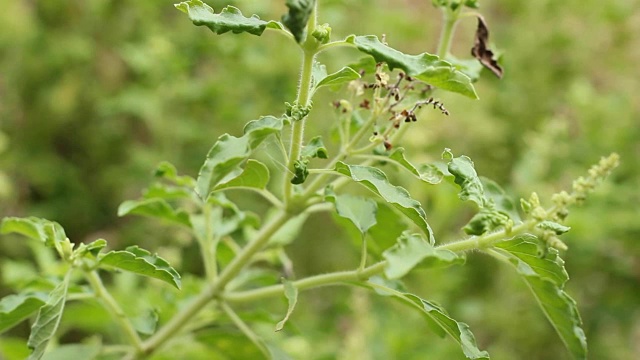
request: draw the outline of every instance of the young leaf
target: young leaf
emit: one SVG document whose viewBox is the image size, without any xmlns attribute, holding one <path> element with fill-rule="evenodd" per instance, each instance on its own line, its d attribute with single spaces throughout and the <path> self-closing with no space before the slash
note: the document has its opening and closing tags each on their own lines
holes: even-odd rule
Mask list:
<svg viewBox="0 0 640 360">
<path fill-rule="evenodd" d="M 170 222 L 190 227 L 189 215 L 185 211 L 174 209 L 168 202 L 161 198 L 151 198 L 153 199 L 135 200 L 129 200 L 122 203 L 118 209 L 118 216 L 122 216 L 132 214 L 158 218 Z"/>
<path fill-rule="evenodd" d="M 275 331 L 280 331 L 283 329 L 284 325 L 288 320 L 296 305 L 297 301 L 298 293 L 298 289 L 294 286 L 292 282 L 287 280 L 283 278 L 284 292 L 286 298 L 288 302 L 288 309 L 284 319 L 277 323 Z"/>
<path fill-rule="evenodd" d="M 347 194 L 337 195 L 328 188 L 324 198 L 334 203 L 338 215 L 351 221 L 358 229 L 363 236 L 370 228 L 376 224 L 376 220 L 377 206 L 376 202 L 369 198 L 363 198 Z"/>
<path fill-rule="evenodd" d="M 0 225 L 0 233 L 4 234 L 13 233 L 17 233 L 33 239 L 43 241 L 47 247 L 54 247 L 56 243 L 64 242 L 67 238 L 63 228 L 58 223 L 44 219 L 33 217 L 26 218 L 8 217 L 3 219 Z"/>
<path fill-rule="evenodd" d="M 389 154 L 389 158 L 395 162 L 409 171 L 419 179 L 430 184 L 436 184 L 440 183 L 444 175 L 436 166 L 428 164 L 421 165 L 417 168 L 406 159 L 404 155 L 405 149 L 401 147 L 395 149 Z"/>
<path fill-rule="evenodd" d="M 315 0 L 287 0 L 286 5 L 289 9 L 288 13 L 282 16 L 282 22 L 291 32 L 298 43 L 300 43 L 304 40 L 306 31 L 306 26 L 315 4 Z"/>
<path fill-rule="evenodd" d="M 274 21 L 266 21 L 260 20 L 258 16 L 254 15 L 248 18 L 243 16 L 240 10 L 232 6 L 227 6 L 217 15 L 211 7 L 199 0 L 190 0 L 174 5 L 177 9 L 187 14 L 192 22 L 197 26 L 205 25 L 217 34 L 223 34 L 230 31 L 236 34 L 247 32 L 251 34 L 260 36 L 266 28 L 283 29 L 281 24 Z"/>
<path fill-rule="evenodd" d="M 144 311 L 144 313 L 136 317 L 131 319 L 132 324 L 138 333 L 145 335 L 151 335 L 155 332 L 159 317 L 158 316 L 158 311 L 151 309 L 150 310 Z"/>
<path fill-rule="evenodd" d="M 334 73 L 327 75 L 327 73 L 324 65 L 316 63 L 320 69 L 314 69 L 314 91 L 322 87 L 327 86 L 336 86 L 357 79 L 361 77 L 359 73 L 350 67 L 347 66 Z"/>
<path fill-rule="evenodd" d="M 461 189 L 458 197 L 463 201 L 470 200 L 476 203 L 481 208 L 485 207 L 487 202 L 485 198 L 484 189 L 482 184 L 474 168 L 474 164 L 470 158 L 464 155 L 454 158 L 452 153 L 447 149 L 443 154 L 443 158 L 449 160 L 448 167 L 449 172 L 454 176 L 455 183 L 459 185 Z"/>
<path fill-rule="evenodd" d="M 109 358 L 98 357 L 102 346 L 91 344 L 66 344 L 57 347 L 44 355 L 43 360 L 68 360 L 73 359 L 92 360 L 96 359 L 105 360 Z"/>
<path fill-rule="evenodd" d="M 220 190 L 230 188 L 250 188 L 265 189 L 270 178 L 269 170 L 264 164 L 256 160 L 249 159 L 246 164 L 242 172 L 242 173 L 228 181 L 217 185 L 213 190 Z"/>
<path fill-rule="evenodd" d="M 181 283 L 180 276 L 174 268 L 172 268 L 168 262 L 162 258 L 136 246 L 131 246 L 122 251 L 112 251 L 104 255 L 99 262 L 100 266 L 107 269 L 112 268 L 123 270 L 158 279 L 168 283 L 180 289 Z"/>
<path fill-rule="evenodd" d="M 435 242 L 432 231 L 426 220 L 426 215 L 420 203 L 411 197 L 407 190 L 399 186 L 395 186 L 389 183 L 388 179 L 384 172 L 376 168 L 366 166 L 352 165 L 348 165 L 342 162 L 338 162 L 334 170 L 341 174 L 349 177 L 353 180 L 361 184 L 373 192 L 392 205 L 420 228 L 429 239 L 431 243 Z"/>
<path fill-rule="evenodd" d="M 321 136 L 316 136 L 307 143 L 302 150 L 301 155 L 304 158 L 316 158 L 327 159 L 328 155 L 326 147 L 325 147 Z"/>
<path fill-rule="evenodd" d="M 22 294 L 8 295 L 0 300 L 0 334 L 18 324 L 33 314 L 45 303 L 47 299 L 46 295 L 39 293 L 30 293 L 28 294 Z"/>
<path fill-rule="evenodd" d="M 549 230 L 553 231 L 556 235 L 561 235 L 569 231 L 571 228 L 567 226 L 551 221 L 544 221 L 540 223 L 535 226 L 537 227 L 544 230 Z"/>
<path fill-rule="evenodd" d="M 419 265 L 426 267 L 444 267 L 456 264 L 463 264 L 465 259 L 448 250 L 440 250 L 434 247 L 419 234 L 411 234 L 405 231 L 398 239 L 397 244 L 384 252 L 383 255 L 387 262 L 385 269 L 385 276 L 389 279 L 397 279 L 402 277 L 414 268 Z"/>
<path fill-rule="evenodd" d="M 48 299 L 45 305 L 40 308 L 35 323 L 33 324 L 27 345 L 33 351 L 27 360 L 37 360 L 42 357 L 49 341 L 54 335 L 60 322 L 64 308 L 70 279 L 70 271 L 61 283 L 56 286 L 49 295 Z"/>
<path fill-rule="evenodd" d="M 405 54 L 380 42 L 376 36 L 357 36 L 351 35 L 345 40 L 355 45 L 357 49 L 364 53 L 371 55 L 377 62 L 386 62 L 391 70 L 398 68 L 403 70 L 410 76 L 441 89 L 461 94 L 474 99 L 478 98 L 470 78 L 463 73 L 455 69 L 453 65 L 439 58 L 438 56 L 425 53 L 417 55 L 411 55 Z"/>
<path fill-rule="evenodd" d="M 586 359 L 587 353 L 587 346 L 586 337 L 581 326 L 582 322 L 575 302 L 563 289 L 564 285 L 568 278 L 562 259 L 558 257 L 558 251 L 551 248 L 543 259 L 538 255 L 537 244 L 539 240 L 534 235 L 525 234 L 504 242 L 496 243 L 496 247 L 503 250 L 518 272 L 523 278 L 533 293 L 546 317 L 550 322 L 573 357 L 580 359 Z"/>
<path fill-rule="evenodd" d="M 195 187 L 195 179 L 189 176 L 185 175 L 179 176 L 176 169 L 174 165 L 168 162 L 162 161 L 156 168 L 153 176 L 164 179 L 176 185 L 191 188 Z"/>
<path fill-rule="evenodd" d="M 222 135 L 210 150 L 204 163 L 200 170 L 197 181 L 196 192 L 202 199 L 207 199 L 211 189 L 213 188 L 247 158 L 251 153 L 265 138 L 271 134 L 281 131 L 284 125 L 283 119 L 268 116 L 249 122 L 245 127 L 243 136 L 238 138 L 227 134 Z"/>
</svg>

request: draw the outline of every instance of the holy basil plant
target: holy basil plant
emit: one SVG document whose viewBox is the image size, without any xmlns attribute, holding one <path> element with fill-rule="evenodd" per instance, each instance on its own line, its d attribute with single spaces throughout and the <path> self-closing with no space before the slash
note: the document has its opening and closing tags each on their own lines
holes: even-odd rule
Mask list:
<svg viewBox="0 0 640 360">
<path fill-rule="evenodd" d="M 297 331 L 292 319 L 304 291 L 326 286 L 343 285 L 400 303 L 419 314 L 436 336 L 448 337 L 466 359 L 490 359 L 491 339 L 474 337 L 473 328 L 431 298 L 428 291 L 402 282 L 412 272 L 465 266 L 466 258 L 486 254 L 510 268 L 522 279 L 571 356 L 579 360 L 587 357 L 587 343 L 577 305 L 565 289 L 568 276 L 561 256 L 568 248 L 560 238 L 570 228 L 564 224 L 569 206 L 581 202 L 618 164 L 617 154 L 604 158 L 568 191 L 555 194 L 546 208 L 535 193 L 517 203 L 494 181 L 478 175 L 471 159 L 446 148 L 438 161 L 416 162 L 416 150 L 397 146 L 420 117 L 445 116 L 456 109 L 447 109 L 437 95 L 448 91 L 472 99 L 479 98 L 473 84 L 483 65 L 500 77 L 504 72 L 488 47 L 488 23 L 474 11 L 479 1 L 444 0 L 432 1 L 445 17 L 437 53 L 406 54 L 392 41 L 372 34 L 333 38 L 330 25 L 318 23 L 318 4 L 312 0 L 286 0 L 287 11 L 280 20 L 264 20 L 256 15 L 248 16 L 232 5 L 216 9 L 199 0 L 191 0 L 174 5 L 192 24 L 210 29 L 211 42 L 222 36 L 265 36 L 266 32 L 284 36 L 302 55 L 296 96 L 284 105 L 283 114 L 267 115 L 248 122 L 240 134 L 220 134 L 209 150 L 197 176 L 179 175 L 175 166 L 164 161 L 156 168 L 154 181 L 138 199 L 124 201 L 118 211 L 119 216 L 136 215 L 157 219 L 188 234 L 201 258 L 184 260 L 202 264 L 201 271 L 182 270 L 154 251 L 135 246 L 112 250 L 103 238 L 87 243 L 69 240 L 61 224 L 40 218 L 5 217 L 0 227 L 2 234 L 19 234 L 33 251 L 37 268 L 13 284 L 15 292 L 0 300 L 0 333 L 28 322 L 32 330 L 22 349 L 13 351 L 33 359 L 139 359 L 332 358 L 336 355 L 296 346 L 287 338 L 313 336 Z M 355 244 L 360 261 L 342 266 L 347 270 L 297 277 L 287 251 L 291 243 L 309 241 L 305 223 L 322 220 L 311 214 L 329 211 L 338 226 L 344 227 L 344 240 Z M 457 187 L 459 200 L 475 208 L 458 241 L 442 242 L 430 225 L 424 199 L 408 190 L 411 181 L 427 192 L 434 186 Z M 330 139 L 305 132 L 308 123 L 327 119 L 314 119 L 312 100 L 318 92 L 347 87 L 347 95 L 333 102 L 337 114 Z M 472 52 L 476 66 L 464 67 L 448 53 L 454 27 L 467 13 L 481 19 Z M 338 66 L 320 63 L 317 55 L 350 47 L 354 59 Z M 264 205 L 252 209 L 231 200 L 241 193 L 252 193 L 263 199 Z M 68 334 L 89 313 L 102 323 L 87 332 Z M 285 299 L 287 306 L 263 307 L 267 298 Z M 134 278 L 141 275 L 150 286 L 126 284 L 144 284 Z M 430 358 L 429 347 L 424 347 L 422 358 Z M 264 151 L 275 161 L 265 164 Z M 328 296 L 322 303 L 338 301 Z"/>
</svg>

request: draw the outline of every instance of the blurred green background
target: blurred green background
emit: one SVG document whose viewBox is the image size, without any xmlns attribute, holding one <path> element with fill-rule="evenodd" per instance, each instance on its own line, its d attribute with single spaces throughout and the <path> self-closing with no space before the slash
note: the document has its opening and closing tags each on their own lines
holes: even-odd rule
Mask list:
<svg viewBox="0 0 640 360">
<path fill-rule="evenodd" d="M 88 241 L 104 236 L 115 249 L 136 242 L 180 264 L 173 249 L 185 236 L 162 224 L 139 218 L 117 218 L 116 209 L 122 201 L 138 197 L 160 160 L 172 161 L 181 172 L 195 176 L 209 148 L 221 133 L 238 134 L 247 120 L 284 112 L 284 102 L 294 100 L 300 55 L 283 37 L 267 32 L 262 37 L 226 34 L 218 37 L 204 27 L 195 27 L 166 0 L 99 0 L 33 1 L 3 1 L 0 17 L 0 215 L 44 217 L 62 223 L 72 241 Z M 567 222 L 573 230 L 563 238 L 570 248 L 564 256 L 571 279 L 566 286 L 581 310 L 592 359 L 640 359 L 640 249 L 640 100 L 640 0 L 482 1 L 480 10 L 491 28 L 491 41 L 499 51 L 505 72 L 502 81 L 485 72 L 476 86 L 481 99 L 475 102 L 452 94 L 437 94 L 452 115 L 445 118 L 428 111 L 402 144 L 414 161 L 436 161 L 445 146 L 474 159 L 478 172 L 499 182 L 514 195 L 524 197 L 537 190 L 543 200 L 567 187 L 602 156 L 614 151 L 621 155 L 621 168 L 580 208 L 573 211 Z M 345 288 L 319 289 L 302 295 L 292 319 L 295 331 L 273 334 L 269 324 L 257 329 L 299 358 L 334 359 L 462 359 L 456 344 L 433 336 L 418 316 L 384 298 L 369 297 Z M 496 359 L 567 359 L 561 342 L 538 309 L 526 286 L 508 269 L 481 255 L 470 254 L 467 266 L 416 273 L 406 281 L 413 292 L 443 304 L 455 319 L 469 323 L 480 345 Z M 335 40 L 351 33 L 385 35 L 389 44 L 408 53 L 435 52 L 441 16 L 428 0 L 360 1 L 321 0 L 320 23 L 330 22 Z M 358 250 L 327 214 L 312 217 L 302 237 L 288 250 L 299 276 L 350 268 L 357 263 Z M 472 207 L 457 200 L 454 188 L 444 184 L 433 187 L 408 182 L 403 184 L 423 203 L 439 242 L 461 238 L 460 227 L 470 218 Z M 11 293 L 11 273 L 30 259 L 26 247 L 0 239 L 1 296 Z M 333 117 L 329 103 L 341 95 L 324 91 L 316 97 L 308 134 L 327 134 Z M 278 19 L 285 11 L 284 1 L 209 1 L 216 11 L 228 3 L 267 19 Z M 468 57 L 476 24 L 472 17 L 461 21 L 451 53 L 459 57 Z M 352 50 L 346 49 L 321 57 L 331 71 L 360 57 Z M 277 314 L 285 309 L 280 298 L 267 306 Z M 17 328 L 4 337 L 23 336 L 28 328 Z M 248 202 L 246 207 L 264 208 L 264 204 Z"/>
</svg>

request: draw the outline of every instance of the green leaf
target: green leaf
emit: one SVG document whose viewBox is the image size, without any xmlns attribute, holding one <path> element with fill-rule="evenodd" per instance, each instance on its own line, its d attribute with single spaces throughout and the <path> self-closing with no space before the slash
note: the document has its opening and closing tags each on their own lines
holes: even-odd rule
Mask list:
<svg viewBox="0 0 640 360">
<path fill-rule="evenodd" d="M 405 149 L 401 147 L 398 147 L 389 154 L 389 158 L 396 163 L 409 171 L 419 179 L 430 184 L 436 184 L 440 183 L 444 175 L 435 165 L 427 164 L 423 164 L 417 167 L 417 168 L 406 159 L 404 153 L 405 153 Z"/>
<path fill-rule="evenodd" d="M 8 295 L 0 300 L 0 334 L 18 324 L 32 315 L 45 303 L 47 299 L 46 295 L 39 293 L 30 293 L 26 294 L 20 294 Z"/>
<path fill-rule="evenodd" d="M 361 78 L 360 74 L 356 71 L 350 67 L 346 66 L 334 73 L 328 75 L 324 64 L 314 63 L 314 70 L 313 74 L 314 86 L 314 91 L 322 87 L 327 86 L 337 86 L 353 80 Z"/>
<path fill-rule="evenodd" d="M 54 335 L 60 322 L 64 308 L 70 279 L 70 271 L 61 283 L 56 286 L 49 295 L 48 299 L 45 305 L 41 307 L 31 330 L 27 345 L 33 351 L 27 360 L 36 360 L 42 357 L 49 341 Z"/>
<path fill-rule="evenodd" d="M 451 55 L 448 55 L 446 60 L 452 64 L 455 68 L 466 75 L 470 78 L 472 82 L 476 82 L 479 78 L 483 68 L 482 64 L 478 60 L 474 58 L 464 59 L 459 59 Z"/>
<path fill-rule="evenodd" d="M 33 217 L 26 218 L 8 217 L 3 219 L 2 223 L 0 225 L 0 233 L 4 234 L 13 233 L 17 233 L 35 240 L 39 240 L 44 242 L 47 247 L 55 247 L 57 243 L 65 242 L 67 238 L 63 228 L 58 223 L 44 219 Z"/>
<path fill-rule="evenodd" d="M 308 165 L 308 160 L 304 159 L 299 159 L 294 162 L 294 175 L 290 182 L 297 185 L 299 184 L 303 184 L 306 180 L 309 174 Z"/>
<path fill-rule="evenodd" d="M 478 98 L 470 78 L 463 73 L 455 69 L 453 65 L 439 58 L 438 56 L 425 53 L 417 55 L 411 55 L 405 54 L 380 42 L 376 36 L 357 36 L 351 35 L 345 40 L 355 45 L 360 51 L 370 55 L 378 62 L 386 62 L 391 70 L 398 68 L 403 70 L 410 76 L 441 89 L 461 94 L 474 99 Z"/>
<path fill-rule="evenodd" d="M 499 228 L 505 225 L 509 219 L 509 217 L 497 210 L 492 206 L 491 206 L 481 208 L 463 228 L 464 232 L 469 235 L 481 235 Z"/>
<path fill-rule="evenodd" d="M 155 171 L 154 176 L 164 179 L 176 185 L 191 188 L 195 187 L 195 179 L 189 176 L 183 175 L 184 176 L 179 176 L 176 169 L 174 165 L 168 162 L 164 161 L 157 166 Z"/>
<path fill-rule="evenodd" d="M 459 343 L 465 356 L 469 359 L 489 359 L 489 354 L 485 351 L 483 351 L 478 348 L 473 334 L 466 323 L 456 321 L 447 314 L 446 310 L 434 303 L 423 299 L 413 294 L 402 292 L 394 283 L 391 288 L 387 283 L 378 279 L 374 279 L 366 284 L 370 287 L 383 296 L 391 296 L 409 305 L 423 313 L 431 329 L 437 334 L 442 337 L 448 334 L 457 342 Z"/>
<path fill-rule="evenodd" d="M 370 228 L 376 224 L 377 205 L 376 202 L 369 198 L 365 198 L 346 194 L 336 195 L 331 189 L 327 189 L 325 193 L 325 199 L 334 203 L 338 215 L 351 221 L 358 229 L 363 236 Z"/>
<path fill-rule="evenodd" d="M 266 165 L 257 160 L 249 159 L 241 173 L 230 180 L 215 186 L 213 190 L 220 190 L 230 188 L 250 188 L 265 189 L 269 181 L 270 177 L 269 171 Z"/>
<path fill-rule="evenodd" d="M 118 216 L 124 216 L 130 214 L 145 216 L 161 219 L 169 222 L 191 227 L 188 214 L 184 211 L 179 209 L 177 210 L 172 207 L 167 201 L 161 198 L 151 198 L 153 199 L 135 200 L 129 200 L 122 203 L 118 209 Z"/>
<path fill-rule="evenodd" d="M 550 248 L 542 259 L 538 254 L 537 244 L 541 241 L 532 235 L 527 234 L 516 237 L 512 240 L 498 243 L 496 247 L 503 250 L 505 254 L 532 291 L 543 312 L 554 328 L 567 348 L 574 358 L 586 359 L 587 353 L 587 346 L 586 337 L 582 328 L 582 322 L 575 302 L 563 289 L 564 285 L 568 278 L 562 259 L 558 256 L 557 250 Z"/>
<path fill-rule="evenodd" d="M 462 264 L 465 260 L 451 251 L 437 249 L 427 241 L 419 234 L 411 234 L 405 231 L 398 239 L 397 244 L 384 252 L 383 256 L 387 263 L 385 267 L 385 276 L 389 279 L 397 279 L 402 277 L 418 265 L 425 267 L 444 267 L 456 264 Z"/>
<path fill-rule="evenodd" d="M 302 150 L 301 155 L 304 158 L 316 158 L 327 159 L 328 155 L 327 150 L 322 140 L 322 136 L 316 136 L 307 143 Z"/>
<path fill-rule="evenodd" d="M 447 148 L 443 154 L 443 158 L 449 160 L 448 167 L 449 172 L 454 176 L 455 183 L 460 186 L 461 190 L 458 197 L 463 201 L 469 200 L 474 202 L 481 208 L 485 207 L 487 203 L 485 197 L 483 185 L 476 172 L 472 160 L 468 157 L 463 155 L 459 157 L 454 158 L 452 153 Z"/>
<path fill-rule="evenodd" d="M 286 5 L 289 9 L 288 13 L 282 16 L 282 22 L 291 32 L 298 43 L 301 43 L 305 38 L 306 26 L 315 4 L 315 0 L 287 0 Z"/>
<path fill-rule="evenodd" d="M 113 268 L 127 271 L 161 280 L 170 284 L 180 289 L 181 283 L 180 276 L 174 268 L 172 268 L 168 262 L 162 258 L 136 246 L 130 246 L 124 251 L 112 251 L 104 255 L 100 260 L 100 266 L 104 268 Z"/>
<path fill-rule="evenodd" d="M 283 29 L 281 24 L 274 21 L 266 21 L 260 20 L 258 16 L 254 15 L 248 18 L 243 16 L 240 10 L 232 6 L 227 6 L 217 15 L 211 7 L 199 0 L 190 0 L 174 5 L 177 9 L 187 14 L 192 22 L 198 26 L 204 25 L 217 34 L 223 34 L 230 31 L 236 34 L 247 32 L 251 34 L 260 36 L 266 28 Z"/>
<path fill-rule="evenodd" d="M 372 167 L 356 165 L 348 165 L 342 162 L 338 162 L 334 170 L 341 174 L 349 177 L 353 180 L 361 184 L 373 192 L 392 205 L 420 228 L 429 239 L 431 243 L 435 242 L 432 231 L 426 220 L 426 215 L 420 203 L 411 197 L 407 190 L 399 186 L 395 186 L 389 183 L 388 178 L 382 170 Z"/>
<path fill-rule="evenodd" d="M 190 187 L 179 186 L 175 186 L 161 183 L 154 183 L 146 189 L 143 193 L 143 198 L 147 199 L 151 199 L 158 198 L 168 200 L 175 200 L 179 199 L 192 198 L 194 194 L 194 190 L 195 185 Z"/>
<path fill-rule="evenodd" d="M 297 303 L 298 289 L 294 286 L 292 282 L 288 280 L 283 278 L 284 292 L 286 298 L 288 302 L 288 309 L 284 319 L 277 323 L 275 331 L 280 331 L 283 329 L 284 325 L 288 320 L 294 309 Z"/>
<path fill-rule="evenodd" d="M 204 163 L 200 170 L 197 181 L 196 192 L 203 200 L 207 199 L 211 189 L 213 188 L 230 173 L 236 169 L 267 136 L 281 131 L 284 125 L 283 119 L 268 116 L 249 122 L 245 127 L 243 136 L 238 138 L 227 134 L 222 135 L 210 150 Z"/>
<path fill-rule="evenodd" d="M 569 231 L 571 228 L 567 226 L 551 221 L 544 221 L 540 223 L 535 226 L 541 229 L 553 231 L 556 235 L 561 235 Z"/>
<path fill-rule="evenodd" d="M 450 317 L 444 309 L 435 303 L 422 299 L 415 295 L 406 293 L 404 296 L 424 311 L 432 320 L 438 326 L 459 343 L 465 356 L 469 359 L 489 359 L 489 354 L 485 351 L 483 351 L 478 348 L 473 334 L 466 323 L 459 322 Z"/>
<path fill-rule="evenodd" d="M 158 316 L 158 312 L 154 310 L 147 310 L 141 315 L 131 319 L 132 324 L 138 333 L 145 335 L 151 335 L 155 332 L 159 317 Z"/>
</svg>

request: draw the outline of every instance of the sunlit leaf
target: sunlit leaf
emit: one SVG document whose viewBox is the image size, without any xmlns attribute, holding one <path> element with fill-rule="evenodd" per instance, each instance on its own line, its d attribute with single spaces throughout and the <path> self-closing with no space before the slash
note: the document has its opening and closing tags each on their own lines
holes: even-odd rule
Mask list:
<svg viewBox="0 0 640 360">
<path fill-rule="evenodd" d="M 305 37 L 307 23 L 315 5 L 315 0 L 286 0 L 286 5 L 289 9 L 288 13 L 282 16 L 282 22 L 291 32 L 294 36 L 297 42 L 299 43 L 303 41 Z"/>
<path fill-rule="evenodd" d="M 470 78 L 463 73 L 455 69 L 453 65 L 439 58 L 438 56 L 425 53 L 417 55 L 411 55 L 405 54 L 380 42 L 376 36 L 352 36 L 347 37 L 346 41 L 353 44 L 362 52 L 369 54 L 378 62 L 383 62 L 387 63 L 390 69 L 399 68 L 403 70 L 410 76 L 441 89 L 461 94 L 474 99 L 478 98 Z"/>
<path fill-rule="evenodd" d="M 351 221 L 358 229 L 363 236 L 370 228 L 376 224 L 377 203 L 371 199 L 355 196 L 348 194 L 343 194 L 337 195 L 328 188 L 325 195 L 326 199 L 334 203 L 338 215 Z"/>
<path fill-rule="evenodd" d="M 26 294 L 14 294 L 6 296 L 0 300 L 0 334 L 7 330 L 18 324 L 32 315 L 47 301 L 47 295 L 40 293 L 30 293 Z"/>
<path fill-rule="evenodd" d="M 167 261 L 157 255 L 153 255 L 149 252 L 136 246 L 131 246 L 122 251 L 112 251 L 105 254 L 100 260 L 100 266 L 109 269 L 119 269 L 158 279 L 168 283 L 179 289 L 181 285 L 180 276 L 175 269 L 171 267 Z"/>
<path fill-rule="evenodd" d="M 228 181 L 217 185 L 213 190 L 220 190 L 230 188 L 250 188 L 265 189 L 269 181 L 270 177 L 269 170 L 264 164 L 257 160 L 249 159 L 241 173 Z"/>
<path fill-rule="evenodd" d="M 292 282 L 288 280 L 283 278 L 284 292 L 286 298 L 288 302 L 288 309 L 284 319 L 277 323 L 275 331 L 281 331 L 292 313 L 297 303 L 298 289 L 294 286 Z"/>
<path fill-rule="evenodd" d="M 240 164 L 246 160 L 251 153 L 266 137 L 277 132 L 281 131 L 284 125 L 282 119 L 268 116 L 249 122 L 245 127 L 243 136 L 238 138 L 227 134 L 220 136 L 217 141 L 210 150 L 204 163 L 200 170 L 197 181 L 196 192 L 202 199 L 206 199 L 213 188 Z"/>
<path fill-rule="evenodd" d="M 161 219 L 170 222 L 186 226 L 190 226 L 189 215 L 184 211 L 179 209 L 177 210 L 172 207 L 168 202 L 161 198 L 151 198 L 153 199 L 135 200 L 129 200 L 122 203 L 118 209 L 118 216 L 123 216 L 131 214 L 144 216 Z"/>
<path fill-rule="evenodd" d="M 431 243 L 435 242 L 432 231 L 426 220 L 426 215 L 420 203 L 411 197 L 407 190 L 399 186 L 392 185 L 382 170 L 373 167 L 354 165 L 348 165 L 342 162 L 338 162 L 335 167 L 335 171 L 349 177 L 353 180 L 363 185 L 386 201 L 391 204 L 420 228 L 429 239 Z"/>
<path fill-rule="evenodd" d="M 0 225 L 0 233 L 4 234 L 13 233 L 17 233 L 35 240 L 39 240 L 44 242 L 47 247 L 54 247 L 56 243 L 65 242 L 67 238 L 63 228 L 58 223 L 44 219 L 33 217 L 24 218 L 8 217 L 3 219 Z"/>
<path fill-rule="evenodd" d="M 403 167 L 409 171 L 419 179 L 430 184 L 436 184 L 440 183 L 444 175 L 436 166 L 429 164 L 422 164 L 417 167 L 410 163 L 406 158 L 404 154 L 405 153 L 405 149 L 401 147 L 396 148 L 389 154 L 389 158 L 399 165 Z"/>
<path fill-rule="evenodd" d="M 543 312 L 561 338 L 567 348 L 574 358 L 586 359 L 587 353 L 587 344 L 586 337 L 582 328 L 582 322 L 575 301 L 563 290 L 564 284 L 568 279 L 564 264 L 557 251 L 552 248 L 541 258 L 538 253 L 538 240 L 535 236 L 526 234 L 509 241 L 497 243 L 496 247 L 502 249 L 532 291 Z"/>
<path fill-rule="evenodd" d="M 191 188 L 195 186 L 195 179 L 189 176 L 185 175 L 178 175 L 177 170 L 174 165 L 168 162 L 164 161 L 157 166 L 155 171 L 154 176 L 164 179 L 176 185 Z"/>
<path fill-rule="evenodd" d="M 412 234 L 405 232 L 397 239 L 397 244 L 384 252 L 383 256 L 386 261 L 385 272 L 386 277 L 390 279 L 397 279 L 402 277 L 418 265 L 422 267 L 444 267 L 456 264 L 462 264 L 465 260 L 451 251 L 438 249 L 428 242 L 419 234 Z"/>
<path fill-rule="evenodd" d="M 263 21 L 256 15 L 249 17 L 244 17 L 240 10 L 232 6 L 224 7 L 221 12 L 216 14 L 214 10 L 208 5 L 199 0 L 190 0 L 174 5 L 177 9 L 187 14 L 192 22 L 198 26 L 202 25 L 206 26 L 217 34 L 222 34 L 230 31 L 236 34 L 246 32 L 258 36 L 262 34 L 266 28 L 282 29 L 282 25 L 274 21 Z"/>
<path fill-rule="evenodd" d="M 334 73 L 327 75 L 326 69 L 324 65 L 317 63 L 315 63 L 313 75 L 314 85 L 314 91 L 322 87 L 327 86 L 335 86 L 340 85 L 353 80 L 357 79 L 361 77 L 359 73 L 350 67 L 346 66 Z"/>
<path fill-rule="evenodd" d="M 41 307 L 31 330 L 27 345 L 33 351 L 27 360 L 36 360 L 42 357 L 49 341 L 54 335 L 58 327 L 64 309 L 70 278 L 68 273 L 62 282 L 56 286 L 50 294 L 45 305 Z"/>
</svg>

